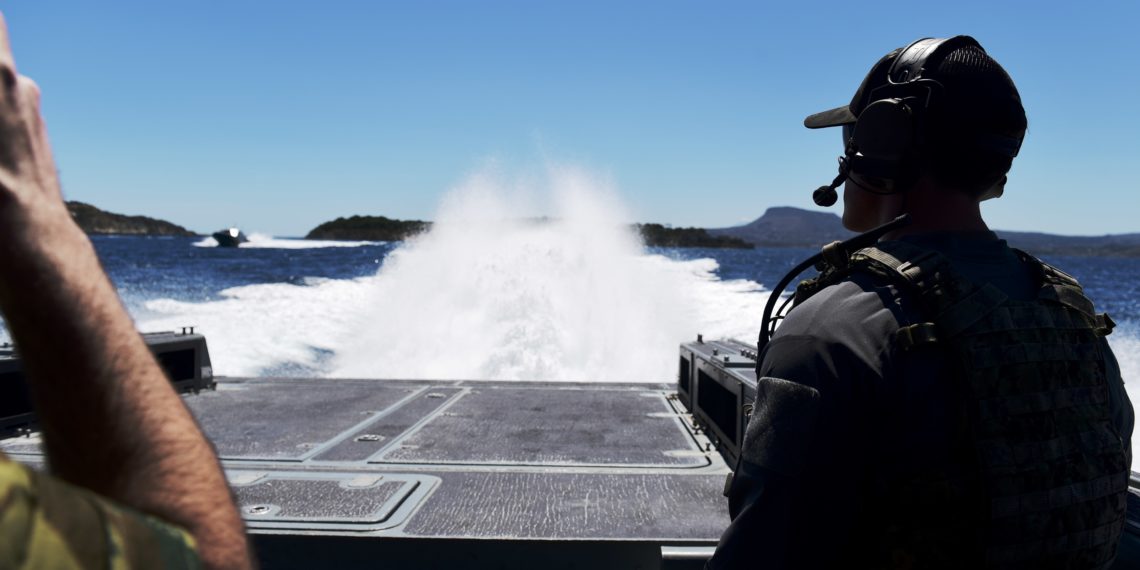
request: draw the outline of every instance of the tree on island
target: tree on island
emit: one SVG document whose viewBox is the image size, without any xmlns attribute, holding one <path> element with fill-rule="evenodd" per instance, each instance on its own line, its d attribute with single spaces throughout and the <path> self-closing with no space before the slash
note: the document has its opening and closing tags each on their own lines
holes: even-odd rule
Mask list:
<svg viewBox="0 0 1140 570">
<path fill-rule="evenodd" d="M 738 238 L 729 236 L 712 236 L 705 229 L 692 227 L 686 228 L 668 228 L 660 224 L 652 223 L 636 225 L 646 246 L 655 247 L 692 247 L 752 249 L 754 245 Z"/>
<path fill-rule="evenodd" d="M 361 216 L 355 215 L 348 218 L 340 217 L 334 220 L 320 224 L 306 235 L 305 239 L 324 240 L 378 241 L 401 241 L 413 235 L 429 230 L 432 223 L 423 221 L 413 220 L 408 221 L 391 219 L 383 216 Z"/>
<path fill-rule="evenodd" d="M 105 211 L 86 203 L 75 201 L 69 201 L 65 204 L 77 224 L 84 232 L 91 234 L 165 236 L 194 236 L 198 234 L 178 225 L 166 221 L 144 216 L 130 216 Z"/>
</svg>

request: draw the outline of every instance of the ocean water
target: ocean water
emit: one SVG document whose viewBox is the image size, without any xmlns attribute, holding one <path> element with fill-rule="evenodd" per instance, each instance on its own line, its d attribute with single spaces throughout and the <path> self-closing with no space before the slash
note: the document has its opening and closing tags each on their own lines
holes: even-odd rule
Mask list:
<svg viewBox="0 0 1140 570">
<path fill-rule="evenodd" d="M 433 231 L 403 243 L 319 242 L 253 235 L 250 243 L 236 249 L 214 247 L 212 238 L 93 237 L 98 254 L 142 332 L 194 327 L 207 337 L 216 374 L 377 378 L 517 379 L 609 382 L 674 380 L 677 345 L 702 333 L 706 338 L 731 337 L 754 343 L 768 290 L 790 267 L 815 252 L 809 248 L 740 250 L 645 248 L 628 228 L 630 219 L 612 185 L 577 170 L 558 170 L 534 182 L 477 175 L 452 191 L 440 206 Z M 1140 398 L 1140 259 L 1061 257 L 1050 260 L 1079 278 L 1100 310 L 1109 312 L 1119 325 L 1110 338 L 1132 399 Z M 548 213 L 552 218 L 541 224 L 526 218 L 532 212 Z"/>
</svg>

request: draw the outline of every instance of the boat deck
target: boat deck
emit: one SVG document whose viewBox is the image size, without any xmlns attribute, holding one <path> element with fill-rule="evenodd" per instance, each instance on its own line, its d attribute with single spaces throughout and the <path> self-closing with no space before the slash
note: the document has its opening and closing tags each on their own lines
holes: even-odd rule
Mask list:
<svg viewBox="0 0 1140 570">
<path fill-rule="evenodd" d="M 219 378 L 216 390 L 186 396 L 187 403 L 217 448 L 264 567 L 359 566 L 419 567 L 674 568 L 699 567 L 729 521 L 723 489 L 728 467 L 675 398 L 672 384 L 641 384 L 303 379 L 289 378 Z M 35 437 L 4 440 L 0 448 L 15 458 L 32 464 L 43 463 Z"/>
</svg>

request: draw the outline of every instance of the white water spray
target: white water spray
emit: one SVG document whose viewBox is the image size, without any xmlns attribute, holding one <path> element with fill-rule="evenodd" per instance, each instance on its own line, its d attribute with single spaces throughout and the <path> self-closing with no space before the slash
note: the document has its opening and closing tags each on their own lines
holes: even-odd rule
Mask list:
<svg viewBox="0 0 1140 570">
<path fill-rule="evenodd" d="M 714 336 L 752 333 L 733 329 L 731 315 L 708 310 L 700 301 L 715 287 L 731 311 L 757 316 L 764 299 L 754 282 L 718 282 L 713 261 L 679 262 L 644 254 L 623 206 L 610 185 L 578 169 L 554 168 L 542 182 L 509 184 L 489 174 L 477 175 L 446 198 L 432 230 L 391 253 L 373 283 L 374 291 L 336 352 L 329 375 L 347 377 L 513 379 L 600 381 L 670 381 L 674 376 L 676 345 L 700 332 Z M 552 217 L 540 220 L 523 218 L 542 197 L 549 197 Z"/>
<path fill-rule="evenodd" d="M 310 240 L 295 238 L 282 238 L 260 233 L 253 233 L 248 236 L 249 241 L 239 245 L 243 249 L 315 249 L 339 247 L 355 247 L 385 242 L 359 241 Z M 211 248 L 219 246 L 217 240 L 211 236 L 207 236 L 191 245 L 198 247 Z"/>
<path fill-rule="evenodd" d="M 166 299 L 147 302 L 141 330 L 172 330 L 190 322 L 208 336 L 216 374 L 248 377 L 293 368 L 303 374 L 381 378 L 512 379 L 612 381 L 672 381 L 679 343 L 703 332 L 707 338 L 733 337 L 752 342 L 767 295 L 755 281 L 719 281 L 714 259 L 679 261 L 645 253 L 628 227 L 629 219 L 610 185 L 575 169 L 552 169 L 544 179 L 510 183 L 489 173 L 475 176 L 446 197 L 433 230 L 392 252 L 375 276 L 351 280 L 312 280 L 302 285 L 276 284 L 249 285 L 220 292 L 223 300 L 193 303 Z M 1140 324 L 1124 321 L 1109 338 L 1133 403 L 1140 406 Z M 525 221 L 540 210 L 537 204 L 543 196 L 551 198 L 551 221 Z M 1140 466 L 1140 437 L 1135 437 L 1134 456 Z"/>
<path fill-rule="evenodd" d="M 1120 325 L 1107 337 L 1119 364 L 1127 393 L 1136 412 L 1140 412 L 1140 324 L 1133 322 L 1127 322 Z M 1132 439 L 1133 462 L 1132 470 L 1140 469 L 1140 430 L 1135 430 Z"/>
<path fill-rule="evenodd" d="M 766 295 L 753 280 L 720 281 L 714 259 L 679 261 L 645 253 L 611 184 L 573 168 L 552 168 L 542 177 L 512 179 L 489 171 L 477 174 L 446 196 L 431 232 L 410 240 L 388 256 L 375 276 L 350 280 L 313 279 L 299 285 L 283 283 L 251 285 L 223 290 L 218 301 L 195 302 L 161 299 L 148 301 L 138 316 L 140 330 L 170 330 L 192 323 L 209 338 L 215 374 L 234 376 L 277 374 L 374 378 L 501 379 L 670 382 L 674 379 L 678 344 L 702 332 L 707 337 L 753 339 Z"/>
</svg>

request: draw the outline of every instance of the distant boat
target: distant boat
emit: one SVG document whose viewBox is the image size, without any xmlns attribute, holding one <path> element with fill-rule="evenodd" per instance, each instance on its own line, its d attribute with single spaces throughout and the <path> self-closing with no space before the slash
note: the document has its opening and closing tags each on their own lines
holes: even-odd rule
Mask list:
<svg viewBox="0 0 1140 570">
<path fill-rule="evenodd" d="M 249 241 L 247 237 L 236 227 L 220 230 L 211 235 L 218 243 L 218 247 L 237 247 L 241 244 Z"/>
</svg>

